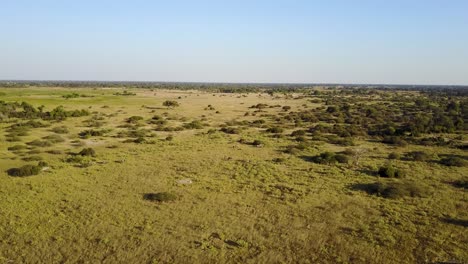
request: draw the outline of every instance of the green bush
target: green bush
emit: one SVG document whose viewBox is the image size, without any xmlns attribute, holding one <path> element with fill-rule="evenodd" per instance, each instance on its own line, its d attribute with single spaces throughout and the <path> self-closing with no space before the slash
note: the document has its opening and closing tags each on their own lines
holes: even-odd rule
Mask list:
<svg viewBox="0 0 468 264">
<path fill-rule="evenodd" d="M 144 119 L 142 116 L 133 116 L 129 117 L 126 121 L 128 123 L 134 124 L 139 122 L 140 121 Z"/>
<path fill-rule="evenodd" d="M 96 153 L 94 149 L 92 148 L 85 148 L 81 150 L 78 154 L 78 155 L 83 156 L 92 156 L 92 157 L 96 156 Z"/>
<path fill-rule="evenodd" d="M 399 153 L 393 152 L 388 155 L 388 159 L 400 159 L 401 155 Z"/>
<path fill-rule="evenodd" d="M 289 145 L 289 147 L 288 145 L 284 151 L 284 152 L 288 154 L 295 155 L 299 154 L 301 151 L 301 149 L 297 148 L 299 147 L 293 145 Z"/>
<path fill-rule="evenodd" d="M 51 131 L 58 134 L 65 134 L 69 133 L 69 131 L 67 127 L 64 126 L 61 126 L 57 127 L 52 128 L 52 130 Z"/>
<path fill-rule="evenodd" d="M 56 134 L 52 135 L 51 135 L 43 137 L 43 139 L 48 141 L 52 143 L 57 143 L 64 142 L 65 140 L 65 139 L 58 135 L 54 135 Z"/>
<path fill-rule="evenodd" d="M 47 140 L 36 140 L 32 141 L 27 143 L 27 144 L 32 146 L 41 147 L 49 147 L 53 145 L 52 142 L 51 142 Z"/>
<path fill-rule="evenodd" d="M 87 130 L 81 131 L 78 135 L 82 138 L 88 138 L 94 136 L 103 136 L 111 130 L 104 129 L 98 130 L 90 129 L 92 130 Z"/>
<path fill-rule="evenodd" d="M 26 157 L 22 158 L 22 160 L 27 161 L 41 161 L 44 159 L 40 156 L 28 156 L 30 157 Z"/>
<path fill-rule="evenodd" d="M 300 136 L 304 136 L 306 135 L 306 131 L 304 130 L 296 130 L 292 132 L 291 135 L 291 136 L 296 137 Z"/>
<path fill-rule="evenodd" d="M 407 142 L 403 139 L 401 137 L 395 136 L 386 136 L 382 141 L 382 143 L 394 145 L 398 146 L 402 146 L 402 147 L 407 145 Z"/>
<path fill-rule="evenodd" d="M 260 140 L 254 140 L 251 144 L 254 146 L 263 146 L 264 144 L 264 142 Z"/>
<path fill-rule="evenodd" d="M 144 199 L 149 201 L 160 202 L 169 202 L 177 200 L 177 195 L 167 192 L 162 192 L 158 193 L 150 193 L 144 194 Z"/>
<path fill-rule="evenodd" d="M 428 192 L 427 188 L 423 186 L 413 182 L 395 182 L 387 183 L 378 182 L 370 184 L 362 185 L 361 184 L 360 188 L 371 194 L 379 196 L 386 198 L 395 199 L 406 197 L 423 197 L 427 196 Z"/>
<path fill-rule="evenodd" d="M 443 158 L 444 159 L 440 160 L 440 163 L 446 166 L 450 166 L 463 167 L 468 166 L 468 162 L 464 159 L 459 157 L 453 156 L 449 156 L 451 157 Z"/>
<path fill-rule="evenodd" d="M 413 152 L 406 153 L 405 156 L 408 160 L 417 161 L 427 161 L 431 159 L 431 155 L 430 155 L 423 151 L 411 151 Z"/>
<path fill-rule="evenodd" d="M 224 127 L 219 131 L 221 131 L 228 134 L 239 134 L 241 131 L 241 129 L 233 127 Z"/>
<path fill-rule="evenodd" d="M 462 179 L 460 180 L 459 180 L 452 182 L 452 185 L 458 188 L 468 189 L 468 179 Z"/>
<path fill-rule="evenodd" d="M 7 148 L 9 149 L 7 150 L 11 151 L 15 151 L 22 150 L 27 148 L 27 146 L 23 145 L 15 145 Z"/>
<path fill-rule="evenodd" d="M 39 174 L 41 170 L 41 168 L 40 166 L 30 165 L 24 165 L 24 166 L 17 168 L 12 168 L 7 171 L 8 175 L 15 177 L 25 177 Z"/>
<path fill-rule="evenodd" d="M 268 128 L 266 131 L 270 133 L 274 133 L 276 134 L 283 133 L 284 131 L 284 129 L 280 127 L 270 127 L 272 128 Z"/>
<path fill-rule="evenodd" d="M 334 157 L 337 162 L 342 163 L 349 163 L 350 159 L 350 157 L 346 155 L 342 154 L 336 154 L 335 157 Z"/>
<path fill-rule="evenodd" d="M 177 101 L 169 100 L 167 100 L 163 102 L 163 106 L 170 108 L 172 108 L 176 107 L 180 105 Z"/>
<path fill-rule="evenodd" d="M 404 172 L 401 170 L 397 169 L 390 165 L 386 166 L 379 167 L 378 174 L 380 177 L 391 178 L 400 178 L 404 177 Z"/>
<path fill-rule="evenodd" d="M 331 152 L 324 152 L 319 155 L 312 157 L 311 160 L 316 163 L 321 164 L 326 164 L 343 163 L 347 163 L 351 160 L 350 159 L 347 155 L 342 154 L 338 154 Z"/>
<path fill-rule="evenodd" d="M 186 129 L 201 129 L 205 126 L 204 125 L 201 121 L 195 120 L 189 123 L 184 124 L 183 127 Z"/>
</svg>

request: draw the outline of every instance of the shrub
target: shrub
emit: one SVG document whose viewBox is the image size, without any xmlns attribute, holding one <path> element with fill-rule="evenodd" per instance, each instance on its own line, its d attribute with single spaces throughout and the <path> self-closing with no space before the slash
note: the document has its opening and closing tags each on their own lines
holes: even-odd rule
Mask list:
<svg viewBox="0 0 468 264">
<path fill-rule="evenodd" d="M 296 130 L 292 132 L 291 135 L 291 136 L 296 137 L 300 136 L 304 136 L 306 135 L 306 131 L 304 130 Z"/>
<path fill-rule="evenodd" d="M 15 145 L 11 147 L 8 147 L 8 150 L 11 151 L 15 151 L 22 150 L 27 148 L 27 146 L 23 145 Z"/>
<path fill-rule="evenodd" d="M 356 145 L 352 137 L 347 137 L 341 138 L 331 137 L 330 139 L 329 137 L 329 142 L 333 144 L 344 146 L 352 146 Z"/>
<path fill-rule="evenodd" d="M 85 130 L 80 132 L 79 135 L 82 138 L 88 138 L 92 136 L 103 136 L 110 131 L 105 129 L 100 130 L 96 130 L 92 129 L 93 130 Z"/>
<path fill-rule="evenodd" d="M 143 117 L 139 116 L 133 116 L 129 117 L 126 121 L 128 123 L 134 124 L 139 122 L 140 121 L 144 119 Z"/>
<path fill-rule="evenodd" d="M 251 144 L 254 146 L 263 146 L 264 144 L 264 142 L 260 140 L 254 140 Z"/>
<path fill-rule="evenodd" d="M 393 152 L 388 155 L 388 159 L 400 159 L 401 155 L 399 153 Z"/>
<path fill-rule="evenodd" d="M 175 194 L 167 192 L 162 192 L 158 193 L 148 193 L 144 194 L 143 198 L 146 200 L 150 201 L 159 202 L 169 202 L 177 200 L 177 196 Z"/>
<path fill-rule="evenodd" d="M 183 127 L 186 129 L 202 129 L 204 126 L 205 125 L 201 122 L 197 120 L 195 120 L 189 123 L 184 124 Z"/>
<path fill-rule="evenodd" d="M 25 177 L 39 174 L 40 170 L 41 172 L 41 168 L 40 166 L 30 165 L 25 165 L 19 168 L 12 168 L 7 171 L 8 175 L 15 177 Z"/>
<path fill-rule="evenodd" d="M 83 161 L 83 157 L 78 155 L 70 155 L 72 156 L 68 156 L 65 160 L 65 162 L 70 163 L 79 163 Z"/>
<path fill-rule="evenodd" d="M 386 166 L 379 167 L 378 174 L 380 177 L 391 178 L 401 178 L 404 176 L 404 172 L 401 170 L 397 169 L 390 165 Z"/>
<path fill-rule="evenodd" d="M 35 140 L 31 142 L 26 143 L 29 145 L 39 147 L 48 147 L 52 146 L 52 143 L 50 141 L 44 140 Z"/>
<path fill-rule="evenodd" d="M 62 136 L 57 135 L 53 134 L 55 135 L 51 135 L 43 137 L 43 139 L 48 141 L 52 143 L 58 143 L 63 142 L 66 140 L 61 137 Z"/>
<path fill-rule="evenodd" d="M 133 143 L 142 144 L 147 143 L 147 140 L 143 137 L 140 137 L 136 138 L 134 141 L 133 139 Z"/>
<path fill-rule="evenodd" d="M 453 182 L 452 185 L 458 188 L 468 189 L 468 179 L 461 179 L 463 180 L 458 180 Z"/>
<path fill-rule="evenodd" d="M 25 157 L 21 160 L 28 161 L 41 161 L 44 159 L 40 156 L 28 156 L 30 157 Z"/>
<path fill-rule="evenodd" d="M 9 135 L 6 140 L 9 142 L 20 142 L 21 140 L 21 138 L 17 136 L 16 135 L 12 136 Z"/>
<path fill-rule="evenodd" d="M 299 154 L 301 150 L 295 146 L 291 145 L 289 146 L 287 146 L 284 152 L 288 154 L 295 155 Z"/>
<path fill-rule="evenodd" d="M 92 156 L 92 157 L 96 156 L 96 153 L 94 149 L 92 148 L 85 148 L 81 150 L 78 154 L 78 155 L 83 156 Z"/>
<path fill-rule="evenodd" d="M 378 182 L 370 184 L 362 185 L 361 184 L 360 188 L 371 194 L 379 196 L 386 198 L 394 199 L 406 197 L 425 197 L 428 192 L 426 188 L 413 182 L 398 182 L 386 183 Z"/>
<path fill-rule="evenodd" d="M 266 123 L 266 121 L 262 119 L 260 119 L 252 121 L 252 125 L 256 125 L 258 126 L 262 125 Z"/>
<path fill-rule="evenodd" d="M 407 144 L 407 142 L 403 139 L 397 136 L 386 136 L 382 141 L 382 143 L 394 145 L 401 146 L 406 146 Z"/>
<path fill-rule="evenodd" d="M 37 166 L 39 166 L 41 168 L 47 167 L 48 165 L 48 163 L 44 161 L 39 161 Z"/>
<path fill-rule="evenodd" d="M 276 134 L 283 133 L 284 131 L 284 129 L 280 127 L 270 127 L 272 128 L 268 128 L 266 131 L 270 133 L 274 133 Z"/>
<path fill-rule="evenodd" d="M 425 152 L 421 151 L 411 151 L 413 152 L 406 153 L 405 157 L 410 160 L 415 161 L 426 161 L 430 160 L 431 156 Z"/>
<path fill-rule="evenodd" d="M 163 102 L 163 106 L 170 108 L 173 108 L 179 106 L 179 103 L 176 101 L 171 100 L 167 100 Z"/>
<path fill-rule="evenodd" d="M 303 136 L 297 136 L 295 139 L 295 141 L 300 142 L 304 142 L 308 140 Z"/>
<path fill-rule="evenodd" d="M 450 166 L 463 167 L 468 166 L 468 162 L 465 160 L 459 157 L 453 156 L 449 156 L 451 157 L 443 158 L 440 162 L 440 163 L 446 166 Z"/>
<path fill-rule="evenodd" d="M 67 127 L 64 126 L 61 126 L 57 127 L 52 128 L 52 130 L 51 131 L 58 134 L 65 134 L 69 133 L 69 131 Z"/>
<path fill-rule="evenodd" d="M 63 154 L 63 151 L 59 150 L 47 150 L 49 151 L 45 151 L 50 154 L 57 155 Z"/>
<path fill-rule="evenodd" d="M 224 127 L 219 131 L 221 131 L 228 134 L 238 134 L 242 131 L 238 128 L 232 127 Z"/>
<path fill-rule="evenodd" d="M 342 154 L 336 154 L 335 157 L 334 157 L 337 162 L 342 163 L 349 163 L 350 159 L 349 156 Z"/>
</svg>

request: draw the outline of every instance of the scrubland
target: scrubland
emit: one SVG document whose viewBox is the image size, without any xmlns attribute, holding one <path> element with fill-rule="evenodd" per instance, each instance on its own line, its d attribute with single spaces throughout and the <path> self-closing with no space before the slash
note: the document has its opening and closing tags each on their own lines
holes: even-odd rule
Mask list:
<svg viewBox="0 0 468 264">
<path fill-rule="evenodd" d="M 153 89 L 29 87 L 25 88 L 0 88 L 0 262 L 7 263 L 426 263 L 443 262 L 466 263 L 468 259 L 468 237 L 467 166 L 468 96 L 439 92 L 400 90 L 325 88 L 318 87 L 307 90 L 270 92 L 264 91 L 223 93 L 206 90 L 175 90 Z"/>
</svg>

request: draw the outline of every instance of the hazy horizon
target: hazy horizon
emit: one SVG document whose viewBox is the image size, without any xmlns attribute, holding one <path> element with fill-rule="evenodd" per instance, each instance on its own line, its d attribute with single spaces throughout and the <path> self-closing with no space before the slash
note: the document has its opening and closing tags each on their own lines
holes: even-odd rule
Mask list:
<svg viewBox="0 0 468 264">
<path fill-rule="evenodd" d="M 468 2 L 464 1 L 361 1 L 357 4 L 339 0 L 322 3 L 314 1 L 240 1 L 225 3 L 214 1 L 173 1 L 169 3 L 157 1 L 101 1 L 97 3 L 88 0 L 77 2 L 24 0 L 2 3 L 3 14 L 0 18 L 0 31 L 5 39 L 0 44 L 0 80 L 171 82 L 232 83 L 352 84 L 415 85 L 468 85 Z"/>
</svg>

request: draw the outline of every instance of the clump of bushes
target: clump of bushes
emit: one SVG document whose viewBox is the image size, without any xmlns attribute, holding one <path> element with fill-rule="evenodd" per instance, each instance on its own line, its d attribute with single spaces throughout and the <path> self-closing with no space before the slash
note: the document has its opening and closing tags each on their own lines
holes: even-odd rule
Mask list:
<svg viewBox="0 0 468 264">
<path fill-rule="evenodd" d="M 166 120 L 162 117 L 158 115 L 156 115 L 152 117 L 148 122 L 150 124 L 163 125 L 167 124 L 167 120 Z"/>
<path fill-rule="evenodd" d="M 259 147 L 262 146 L 264 146 L 264 142 L 260 140 L 254 140 L 251 144 L 251 145 Z"/>
<path fill-rule="evenodd" d="M 405 174 L 403 170 L 399 169 L 396 168 L 391 165 L 386 165 L 388 166 L 383 166 L 379 168 L 378 173 L 378 174 L 380 177 L 391 178 L 401 178 L 405 176 Z"/>
<path fill-rule="evenodd" d="M 48 141 L 52 143 L 58 143 L 63 142 L 66 140 L 59 135 L 51 135 L 43 137 L 43 139 Z"/>
<path fill-rule="evenodd" d="M 291 136 L 295 137 L 304 136 L 306 135 L 306 131 L 304 130 L 296 130 L 292 132 L 291 135 Z"/>
<path fill-rule="evenodd" d="M 142 116 L 133 116 L 129 117 L 126 121 L 128 123 L 135 124 L 139 122 L 144 119 Z"/>
<path fill-rule="evenodd" d="M 238 134 L 242 131 L 241 130 L 240 128 L 232 127 L 224 127 L 219 130 L 221 131 L 228 134 Z"/>
<path fill-rule="evenodd" d="M 88 156 L 95 157 L 96 155 L 96 151 L 92 148 L 85 148 L 81 150 L 78 154 L 80 156 Z"/>
<path fill-rule="evenodd" d="M 23 145 L 15 145 L 7 148 L 9 149 L 7 150 L 12 151 L 17 151 L 22 150 L 27 148 L 27 146 Z"/>
<path fill-rule="evenodd" d="M 49 147 L 53 145 L 52 142 L 51 142 L 47 140 L 36 140 L 26 143 L 31 146 L 40 147 Z"/>
<path fill-rule="evenodd" d="M 136 96 L 136 93 L 126 91 L 125 89 L 121 94 L 120 92 L 114 93 L 114 95 L 119 96 Z"/>
<path fill-rule="evenodd" d="M 201 129 L 205 126 L 204 125 L 201 121 L 195 120 L 189 123 L 184 124 L 183 127 L 186 129 Z"/>
<path fill-rule="evenodd" d="M 50 130 L 53 132 L 59 134 L 65 134 L 69 133 L 69 131 L 67 127 L 63 126 L 57 126 L 59 127 L 55 127 Z"/>
<path fill-rule="evenodd" d="M 440 163 L 443 165 L 448 166 L 463 167 L 468 166 L 468 162 L 464 159 L 459 157 L 453 156 L 449 156 L 451 157 L 447 157 L 440 160 Z"/>
<path fill-rule="evenodd" d="M 180 105 L 177 101 L 169 100 L 167 100 L 163 102 L 163 106 L 170 108 L 172 108 L 176 107 Z"/>
<path fill-rule="evenodd" d="M 90 129 L 92 130 L 85 130 L 80 132 L 79 135 L 82 138 L 88 138 L 94 136 L 103 136 L 111 130 L 104 129 L 98 130 Z"/>
<path fill-rule="evenodd" d="M 375 195 L 386 198 L 395 199 L 406 197 L 423 197 L 427 196 L 428 192 L 427 188 L 414 182 L 410 182 L 406 181 L 407 182 L 395 182 L 387 183 L 379 182 L 368 184 L 360 185 L 359 188 L 365 191 L 370 194 Z"/>
<path fill-rule="evenodd" d="M 347 155 L 343 154 L 338 154 L 331 152 L 325 152 L 313 157 L 312 158 L 311 160 L 316 163 L 323 164 L 327 164 L 344 163 L 348 163 L 350 159 Z"/>
<path fill-rule="evenodd" d="M 41 161 L 44 159 L 40 156 L 36 156 L 38 155 L 34 156 L 25 157 L 21 160 L 28 161 Z"/>
<path fill-rule="evenodd" d="M 270 133 L 274 133 L 276 134 L 283 133 L 284 131 L 284 129 L 280 127 L 270 127 L 272 128 L 268 128 L 266 131 Z"/>
<path fill-rule="evenodd" d="M 468 189 L 468 178 L 464 178 L 466 179 L 463 179 L 452 182 L 452 185 L 458 188 Z"/>
<path fill-rule="evenodd" d="M 413 151 L 405 154 L 405 158 L 409 160 L 416 161 L 427 161 L 431 159 L 431 155 L 423 151 Z"/>
<path fill-rule="evenodd" d="M 382 143 L 393 145 L 399 146 L 403 146 L 402 147 L 407 145 L 407 142 L 405 140 L 398 136 L 386 136 L 388 137 L 384 137 L 384 140 L 383 138 Z"/>
<path fill-rule="evenodd" d="M 167 192 L 160 192 L 158 193 L 148 193 L 144 194 L 143 198 L 146 200 L 150 201 L 159 202 L 171 202 L 177 200 L 177 195 Z"/>
<path fill-rule="evenodd" d="M 39 162 L 38 165 L 33 165 L 29 164 L 18 168 L 12 168 L 8 170 L 7 171 L 8 175 L 14 177 L 24 177 L 31 176 L 39 174 L 43 167 L 47 166 L 48 165 L 44 162 Z"/>
<path fill-rule="evenodd" d="M 388 155 L 388 159 L 400 159 L 401 157 L 401 155 L 399 153 L 393 152 Z"/>
</svg>

